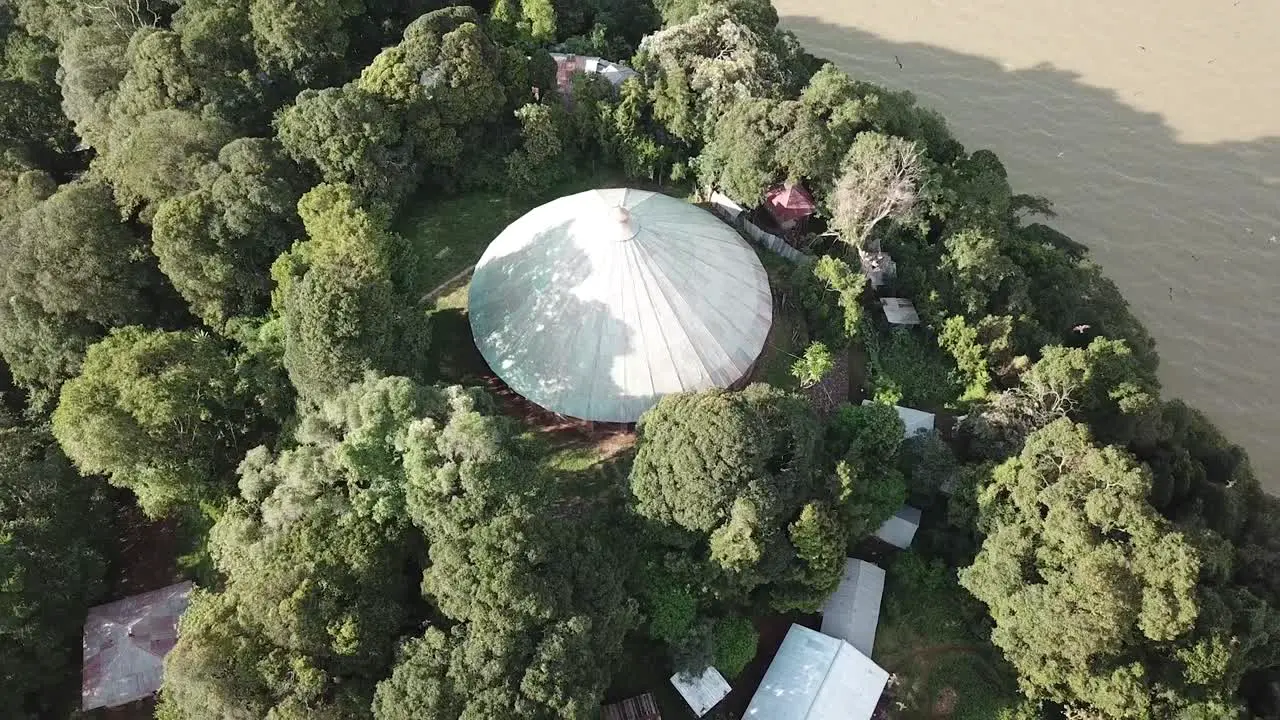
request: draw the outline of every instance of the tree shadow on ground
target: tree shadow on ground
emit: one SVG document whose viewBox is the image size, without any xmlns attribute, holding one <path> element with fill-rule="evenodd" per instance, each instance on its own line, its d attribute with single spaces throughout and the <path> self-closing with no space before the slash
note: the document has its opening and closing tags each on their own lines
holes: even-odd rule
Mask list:
<svg viewBox="0 0 1280 720">
<path fill-rule="evenodd" d="M 1015 191 L 1044 195 L 1054 202 L 1058 217 L 1047 222 L 1091 248 L 1094 258 L 1118 285 L 1158 342 L 1162 357 L 1161 377 L 1170 396 L 1180 396 L 1206 411 L 1233 440 L 1248 447 L 1265 488 L 1280 492 L 1280 447 L 1268 441 L 1280 431 L 1280 384 L 1271 380 L 1280 368 L 1280 306 L 1274 303 L 1280 266 L 1280 137 L 1208 144 L 1184 143 L 1163 116 L 1133 108 L 1113 90 L 1088 85 L 1077 73 L 1046 65 L 1010 70 L 994 60 L 921 43 L 891 41 L 871 33 L 805 16 L 783 16 L 781 25 L 797 34 L 807 50 L 857 77 L 915 93 L 921 104 L 942 111 L 955 134 L 970 150 L 989 147 L 1006 163 Z"/>
</svg>

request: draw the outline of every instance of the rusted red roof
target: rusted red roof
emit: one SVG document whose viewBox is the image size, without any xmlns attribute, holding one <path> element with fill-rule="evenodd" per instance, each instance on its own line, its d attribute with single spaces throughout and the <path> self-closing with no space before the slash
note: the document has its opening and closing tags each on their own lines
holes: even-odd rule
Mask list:
<svg viewBox="0 0 1280 720">
<path fill-rule="evenodd" d="M 585 71 L 586 56 L 566 55 L 568 56 L 553 56 L 556 60 L 556 81 L 559 91 L 566 97 L 570 94 L 572 83 L 572 76 L 577 73 Z"/>
<path fill-rule="evenodd" d="M 768 191 L 765 198 L 767 208 L 772 215 L 780 221 L 798 220 L 812 215 L 816 208 L 812 196 L 800 185 L 796 184 L 776 185 Z"/>
<path fill-rule="evenodd" d="M 191 581 L 178 584 L 95 607 L 89 611 L 84 630 L 84 662 L 82 672 L 82 708 L 87 710 L 99 707 L 113 707 L 149 696 L 160 688 L 163 669 L 163 658 L 176 644 L 178 619 L 186 607 L 192 587 Z"/>
</svg>

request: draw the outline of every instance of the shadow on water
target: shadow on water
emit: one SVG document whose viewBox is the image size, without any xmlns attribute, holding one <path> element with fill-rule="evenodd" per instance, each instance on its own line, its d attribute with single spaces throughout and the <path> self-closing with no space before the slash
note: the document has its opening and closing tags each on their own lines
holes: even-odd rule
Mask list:
<svg viewBox="0 0 1280 720">
<path fill-rule="evenodd" d="M 1280 137 L 1209 144 L 1185 144 L 1161 115 L 1132 108 L 1114 91 L 1085 84 L 1078 74 L 1046 64 L 1011 70 L 990 59 L 920 43 L 890 41 L 874 34 L 808 16 L 783 16 L 781 25 L 797 35 L 807 50 L 857 77 L 915 93 L 921 104 L 942 111 L 956 136 L 971 150 L 986 147 L 995 151 L 1006 165 L 1015 191 L 1042 195 L 1054 202 L 1058 217 L 1047 222 L 1088 246 L 1159 343 L 1161 375 L 1168 397 L 1179 396 L 1207 412 L 1232 440 L 1247 447 L 1264 488 L 1280 493 L 1280 447 L 1269 440 L 1280 433 L 1280 383 L 1272 379 L 1280 369 L 1280 306 L 1274 302 L 1280 288 Z"/>
</svg>

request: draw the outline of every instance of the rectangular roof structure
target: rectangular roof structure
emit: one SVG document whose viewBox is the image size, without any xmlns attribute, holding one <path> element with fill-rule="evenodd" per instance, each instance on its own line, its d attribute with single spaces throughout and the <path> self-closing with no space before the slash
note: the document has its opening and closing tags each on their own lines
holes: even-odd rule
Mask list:
<svg viewBox="0 0 1280 720">
<path fill-rule="evenodd" d="M 876 288 L 883 286 L 896 271 L 896 264 L 887 252 L 870 252 L 859 250 L 861 271 L 867 276 L 871 285 Z"/>
<path fill-rule="evenodd" d="M 662 720 L 661 715 L 653 693 L 646 693 L 641 695 L 623 700 L 619 702 L 604 706 L 602 710 L 602 720 Z"/>
<path fill-rule="evenodd" d="M 835 593 L 828 598 L 822 610 L 821 632 L 826 635 L 843 640 L 868 657 L 872 654 L 885 581 L 885 570 L 871 563 L 853 558 L 847 558 L 843 577 Z"/>
<path fill-rule="evenodd" d="M 889 297 L 891 298 L 881 298 L 880 302 L 885 313 L 886 318 L 891 325 L 920 325 L 920 318 L 913 304 L 910 300 L 903 298 Z"/>
<path fill-rule="evenodd" d="M 572 94 L 572 76 L 578 73 L 599 74 L 617 88 L 627 79 L 638 74 L 634 70 L 626 66 L 595 56 L 585 56 L 563 53 L 549 53 L 557 65 L 556 80 L 557 86 L 562 95 L 567 98 Z"/>
<path fill-rule="evenodd" d="M 177 621 L 186 608 L 193 584 L 188 581 L 95 607 L 90 609 L 84 627 L 82 682 L 82 706 L 84 710 L 102 707 L 114 707 L 150 696 L 160 688 L 163 671 L 163 659 L 177 642 Z"/>
<path fill-rule="evenodd" d="M 905 549 L 909 548 L 919 527 L 921 516 L 921 509 L 905 505 L 892 516 L 882 524 L 875 534 L 880 539 L 900 549 Z"/>
<path fill-rule="evenodd" d="M 700 675 L 694 676 L 678 673 L 671 677 L 670 681 L 698 718 L 701 717 L 731 692 L 731 687 L 716 668 L 709 666 Z"/>
<path fill-rule="evenodd" d="M 922 431 L 930 431 L 935 429 L 935 418 L 934 414 L 919 410 L 894 405 L 894 407 L 899 417 L 905 425 L 904 438 L 913 436 Z M 862 400 L 863 405 L 872 404 L 873 400 Z"/>
<path fill-rule="evenodd" d="M 875 710 L 888 679 L 888 673 L 848 643 L 793 623 L 743 716 L 752 720 L 870 720 Z"/>
</svg>

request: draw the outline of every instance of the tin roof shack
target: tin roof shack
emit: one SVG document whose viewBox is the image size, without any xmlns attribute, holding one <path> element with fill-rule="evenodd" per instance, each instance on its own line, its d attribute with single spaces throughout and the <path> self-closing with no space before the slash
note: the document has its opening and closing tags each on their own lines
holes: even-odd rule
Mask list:
<svg viewBox="0 0 1280 720">
<path fill-rule="evenodd" d="M 798 625 L 792 625 L 750 703 L 743 717 L 750 720 L 868 720 L 872 718 L 890 675 L 847 642 Z"/>
<path fill-rule="evenodd" d="M 921 320 L 912 302 L 904 298 L 889 297 L 880 299 L 880 303 L 885 314 L 887 321 L 892 325 L 906 326 L 911 325 L 919 325 Z"/>
<path fill-rule="evenodd" d="M 823 605 L 821 633 L 843 640 L 868 657 L 872 654 L 885 582 L 885 571 L 878 566 L 860 559 L 847 558 L 843 577 L 837 589 Z"/>
<path fill-rule="evenodd" d="M 718 670 L 710 666 L 705 669 L 701 675 L 695 676 L 678 673 L 669 678 L 672 684 L 697 716 L 702 717 L 731 692 L 731 687 Z"/>
<path fill-rule="evenodd" d="M 903 505 L 895 514 L 885 521 L 875 533 L 876 537 L 900 549 L 905 549 L 909 548 L 920 525 L 922 513 L 921 509 L 908 505 Z"/>
<path fill-rule="evenodd" d="M 163 659 L 176 643 L 178 619 L 186 609 L 193 584 L 188 581 L 91 608 L 86 619 L 84 629 L 82 681 L 82 709 L 87 710 L 103 707 L 114 707 L 148 697 L 160 689 L 163 672 Z"/>
<path fill-rule="evenodd" d="M 625 80 L 638 74 L 632 69 L 624 65 L 612 62 L 603 58 L 562 53 L 549 53 L 556 63 L 556 80 L 557 88 L 566 102 L 571 101 L 572 89 L 572 77 L 577 73 L 597 74 L 606 79 L 615 89 L 621 86 Z"/>
<path fill-rule="evenodd" d="M 641 695 L 602 707 L 602 720 L 662 720 L 661 715 L 655 697 L 652 693 L 646 693 Z"/>
<path fill-rule="evenodd" d="M 798 228 L 802 222 L 815 213 L 816 205 L 811 195 L 802 185 L 789 183 L 775 186 L 766 192 L 764 207 L 773 219 L 782 230 L 789 232 Z"/>
<path fill-rule="evenodd" d="M 882 251 L 870 252 L 859 250 L 860 265 L 863 273 L 868 279 L 874 289 L 879 289 L 886 286 L 896 273 L 896 264 L 888 253 Z"/>
</svg>

